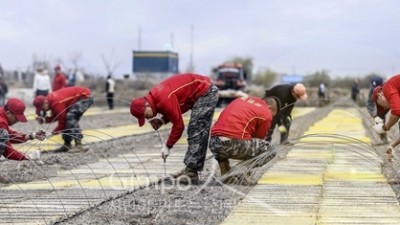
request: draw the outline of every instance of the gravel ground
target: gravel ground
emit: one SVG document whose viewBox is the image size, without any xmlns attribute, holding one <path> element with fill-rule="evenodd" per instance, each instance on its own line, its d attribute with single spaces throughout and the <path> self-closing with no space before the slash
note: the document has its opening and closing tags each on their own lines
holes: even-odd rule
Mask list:
<svg viewBox="0 0 400 225">
<path fill-rule="evenodd" d="M 129 192 L 114 199 L 107 200 L 99 206 L 91 208 L 56 224 L 170 224 L 218 224 L 224 220 L 234 206 L 251 190 L 251 186 L 232 185 L 228 186 L 221 185 L 217 182 L 204 182 L 209 175 L 214 173 L 213 168 L 214 160 L 210 156 L 206 162 L 205 168 L 201 175 L 203 183 L 196 186 L 191 186 L 183 189 L 177 186 L 171 186 L 166 190 L 161 190 L 157 184 L 146 188 Z M 3 178 L 7 181 L 0 183 L 1 187 L 10 184 L 6 182 L 24 182 L 54 176 L 59 170 L 71 169 L 83 164 L 95 162 L 102 158 L 110 158 L 120 154 L 138 151 L 146 151 L 146 146 L 157 144 L 152 142 L 156 139 L 153 133 L 143 135 L 126 137 L 90 145 L 90 151 L 83 153 L 55 153 L 44 154 L 42 158 L 43 164 L 37 165 L 27 162 L 4 161 L 0 163 Z M 114 115 L 107 114 L 82 118 L 81 127 L 85 129 L 124 125 L 128 122 L 136 123 L 129 114 L 122 114 Z M 295 119 L 291 128 L 290 139 L 294 140 L 302 135 L 312 124 L 326 116 L 337 104 L 317 109 L 309 114 Z M 276 159 L 259 169 L 255 176 L 259 176 L 276 162 L 285 157 L 288 148 L 282 148 Z M 384 162 L 383 167 L 389 178 L 395 178 L 397 165 Z M 19 124 L 12 128 L 21 131 L 34 131 L 38 125 L 33 121 L 23 125 Z M 384 146 L 376 146 L 376 150 L 383 157 Z M 365 126 L 371 126 L 365 116 Z M 393 188 L 398 192 L 400 188 L 394 184 Z M 377 137 L 371 134 L 371 138 L 377 141 Z M 142 146 L 138 143 L 148 143 Z M 167 131 L 162 134 L 166 135 Z"/>
<path fill-rule="evenodd" d="M 205 185 L 202 184 L 183 190 L 178 186 L 170 188 L 166 191 L 161 190 L 155 185 L 148 188 L 129 193 L 116 199 L 106 202 L 100 206 L 86 211 L 66 221 L 61 222 L 56 224 L 80 224 L 84 221 L 85 224 L 218 224 L 224 220 L 234 206 L 242 200 L 247 193 L 251 190 L 252 186 L 231 185 L 229 186 L 221 185 L 217 182 L 210 182 Z M 301 117 L 294 120 L 291 132 L 292 137 L 298 137 L 316 121 L 324 117 L 330 110 L 329 106 L 317 110 L 306 116 Z M 205 169 L 202 173 L 203 182 L 209 175 L 214 174 L 212 167 L 214 159 L 211 158 L 206 161 Z M 281 158 L 286 155 L 286 149 L 283 148 L 276 160 L 261 168 L 255 176 L 259 176 Z"/>
</svg>

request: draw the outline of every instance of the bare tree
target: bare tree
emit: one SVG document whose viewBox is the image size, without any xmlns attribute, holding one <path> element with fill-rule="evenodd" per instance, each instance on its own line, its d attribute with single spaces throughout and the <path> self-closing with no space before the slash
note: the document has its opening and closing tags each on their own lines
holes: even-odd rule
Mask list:
<svg viewBox="0 0 400 225">
<path fill-rule="evenodd" d="M 122 62 L 123 61 L 115 57 L 114 53 L 114 49 L 112 49 L 111 53 L 108 58 L 103 54 L 101 54 L 102 60 L 105 67 L 106 67 L 107 75 L 112 74 L 114 73 L 117 68 L 121 65 Z"/>
<path fill-rule="evenodd" d="M 81 51 L 73 52 L 69 54 L 69 59 L 72 65 L 72 69 L 75 71 L 79 68 L 79 64 L 82 58 L 83 53 L 82 49 Z"/>
</svg>

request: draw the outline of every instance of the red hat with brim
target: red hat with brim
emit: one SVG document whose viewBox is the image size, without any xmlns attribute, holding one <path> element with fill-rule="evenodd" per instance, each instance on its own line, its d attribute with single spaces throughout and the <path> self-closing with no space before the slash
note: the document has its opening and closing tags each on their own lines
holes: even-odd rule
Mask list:
<svg viewBox="0 0 400 225">
<path fill-rule="evenodd" d="M 36 110 L 36 114 L 39 115 L 42 110 L 46 98 L 44 96 L 38 95 L 40 96 L 36 96 L 33 102 L 34 107 L 35 105 Z"/>
<path fill-rule="evenodd" d="M 25 103 L 20 100 L 16 98 L 10 98 L 7 102 L 6 106 L 7 110 L 11 112 L 15 116 L 18 121 L 23 122 L 27 122 L 27 119 L 25 115 L 24 116 L 24 112 L 26 108 Z"/>
<path fill-rule="evenodd" d="M 371 100 L 376 104 L 377 115 L 385 115 L 387 113 L 388 109 L 386 109 L 381 106 L 377 103 L 378 97 L 378 93 L 382 91 L 383 87 L 383 85 L 380 85 L 376 87 L 373 90 L 373 92 L 371 96 Z"/>
<path fill-rule="evenodd" d="M 136 98 L 131 102 L 130 109 L 131 114 L 138 119 L 138 123 L 140 127 L 144 125 L 145 121 L 144 111 L 145 109 L 146 100 L 143 98 Z"/>
<path fill-rule="evenodd" d="M 378 94 L 383 88 L 383 86 L 381 85 L 378 86 L 373 89 L 373 92 L 371 96 L 372 101 L 376 103 L 378 99 Z"/>
</svg>

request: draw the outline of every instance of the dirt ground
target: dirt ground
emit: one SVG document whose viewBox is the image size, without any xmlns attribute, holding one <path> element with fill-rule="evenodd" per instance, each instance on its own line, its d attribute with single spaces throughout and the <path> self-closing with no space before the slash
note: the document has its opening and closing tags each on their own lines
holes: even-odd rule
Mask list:
<svg viewBox="0 0 400 225">
<path fill-rule="evenodd" d="M 204 180 L 213 173 L 212 168 L 214 161 L 209 151 L 205 168 L 201 175 L 203 181 L 200 185 L 192 186 L 184 190 L 172 187 L 167 190 L 160 190 L 159 186 L 155 185 L 142 189 L 128 192 L 116 198 L 106 200 L 102 205 L 90 208 L 55 224 L 111 224 L 115 225 L 124 224 L 218 224 L 222 222 L 238 202 L 251 190 L 251 186 L 232 185 L 228 188 L 215 182 L 208 182 L 204 188 Z M 53 176 L 59 171 L 74 168 L 80 165 L 98 161 L 103 158 L 111 158 L 124 153 L 144 151 L 150 145 L 156 145 L 154 134 L 149 134 L 119 138 L 111 141 L 106 141 L 90 145 L 90 151 L 83 153 L 50 153 L 42 155 L 42 164 L 33 166 L 32 164 L 9 161 L 2 161 L 0 165 L 2 172 L 3 181 L 0 185 L 5 186 L 12 182 L 20 183 Z M 297 137 L 301 136 L 310 126 L 327 115 L 336 106 L 358 107 L 341 102 L 338 103 L 319 108 L 304 116 L 294 119 L 291 129 L 290 138 L 295 144 Z M 81 127 L 85 129 L 101 128 L 113 126 L 124 125 L 129 122 L 136 123 L 129 113 L 109 114 L 85 117 L 81 121 Z M 398 166 L 395 162 L 390 163 L 386 161 L 382 166 L 389 179 L 395 180 L 397 173 Z M 286 155 L 288 148 L 281 147 L 275 159 L 257 171 L 256 176 L 260 176 L 263 172 Z M 26 124 L 17 124 L 14 129 L 20 131 L 33 131 L 39 127 L 34 121 Z M 383 158 L 386 157 L 383 146 L 376 146 L 375 148 Z M 365 116 L 364 121 L 365 126 L 370 126 L 369 118 Z M 393 189 L 399 194 L 399 187 L 393 182 Z M 371 134 L 371 138 L 378 142 L 377 137 Z M 363 113 L 365 113 L 365 109 L 359 108 Z M 167 132 L 163 132 L 164 137 Z"/>
</svg>

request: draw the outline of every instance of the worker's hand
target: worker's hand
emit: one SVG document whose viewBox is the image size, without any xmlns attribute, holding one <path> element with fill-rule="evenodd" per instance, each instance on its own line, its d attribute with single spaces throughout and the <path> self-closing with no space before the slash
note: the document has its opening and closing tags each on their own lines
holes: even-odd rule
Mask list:
<svg viewBox="0 0 400 225">
<path fill-rule="evenodd" d="M 41 124 L 45 123 L 45 118 L 40 116 L 38 116 L 37 115 L 36 120 L 39 124 Z"/>
<path fill-rule="evenodd" d="M 161 150 L 161 156 L 164 160 L 168 157 L 170 153 L 170 150 L 165 144 Z"/>
<path fill-rule="evenodd" d="M 33 161 L 41 159 L 40 158 L 41 154 L 40 150 L 36 150 L 27 154 L 27 158 L 30 160 L 34 160 Z"/>
<path fill-rule="evenodd" d="M 39 140 L 42 141 L 45 139 L 47 139 L 51 137 L 52 135 L 52 133 L 48 131 L 46 131 L 42 129 L 40 130 L 35 132 L 34 134 L 34 138 Z"/>
<path fill-rule="evenodd" d="M 281 124 L 278 128 L 279 132 L 282 133 L 286 133 L 287 131 L 286 127 L 282 125 Z"/>
<path fill-rule="evenodd" d="M 378 135 L 386 133 L 386 132 L 383 128 L 384 124 L 382 123 L 377 123 L 379 124 L 375 124 L 373 127 L 373 128 Z"/>
<path fill-rule="evenodd" d="M 42 141 L 46 138 L 46 131 L 42 129 L 39 130 L 33 133 L 34 138 L 39 140 Z"/>
<path fill-rule="evenodd" d="M 292 119 L 291 116 L 287 116 L 285 119 L 285 123 L 286 121 L 287 126 L 291 126 Z"/>
<path fill-rule="evenodd" d="M 375 124 L 379 124 L 382 123 L 383 125 L 384 122 L 382 118 L 378 116 L 375 116 L 374 119 Z"/>
<path fill-rule="evenodd" d="M 158 130 L 163 124 L 164 126 L 164 121 L 162 119 L 158 118 L 155 118 L 149 121 L 149 123 L 150 123 L 154 130 Z"/>
</svg>

